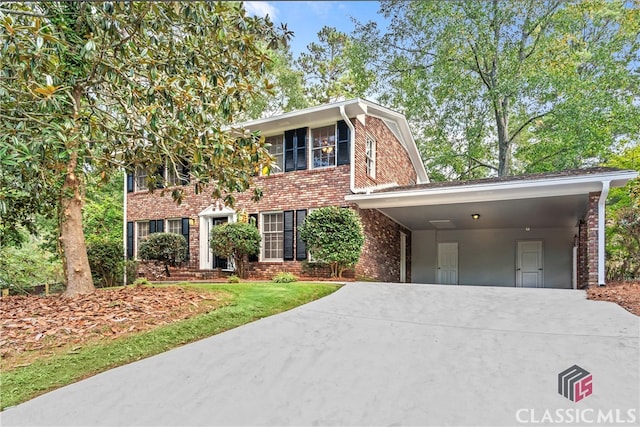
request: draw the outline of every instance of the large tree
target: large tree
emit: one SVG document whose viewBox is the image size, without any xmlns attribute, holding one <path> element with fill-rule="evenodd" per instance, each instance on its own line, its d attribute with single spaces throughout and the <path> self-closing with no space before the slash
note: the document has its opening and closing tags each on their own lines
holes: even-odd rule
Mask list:
<svg viewBox="0 0 640 427">
<path fill-rule="evenodd" d="M 384 35 L 373 23 L 360 25 L 358 32 L 361 42 L 369 46 L 373 67 L 379 71 L 382 85 L 377 89 L 381 100 L 403 110 L 413 125 L 429 169 L 436 178 L 474 177 L 489 173 L 504 175 L 516 172 L 569 168 L 602 161 L 615 141 L 636 139 L 640 133 L 640 117 L 638 64 L 640 60 L 640 10 L 638 1 L 608 0 L 563 1 L 559 0 L 465 0 L 409 2 L 395 0 L 382 3 L 381 11 L 391 22 Z"/>
<path fill-rule="evenodd" d="M 150 189 L 157 185 L 154 172 L 164 165 L 180 174 L 186 161 L 197 191 L 209 190 L 214 197 L 233 202 L 230 192 L 249 190 L 257 164 L 269 164 L 270 160 L 259 135 L 228 127 L 269 84 L 260 77 L 270 65 L 269 52 L 282 38 L 268 19 L 247 16 L 240 2 L 35 2 L 0 4 L 0 101 L 2 108 L 0 115 L 0 233 L 11 229 L 10 224 L 29 222 L 37 212 L 57 215 L 68 295 L 93 291 L 82 227 L 82 208 L 84 203 L 86 175 L 91 174 L 106 179 L 121 167 L 130 172 L 138 168 L 147 169 Z M 178 188 L 172 195 L 179 201 L 182 193 Z"/>
</svg>

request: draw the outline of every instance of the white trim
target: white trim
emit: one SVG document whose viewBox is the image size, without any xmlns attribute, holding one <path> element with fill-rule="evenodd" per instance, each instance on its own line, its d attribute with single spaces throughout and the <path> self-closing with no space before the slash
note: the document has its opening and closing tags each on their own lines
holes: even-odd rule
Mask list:
<svg viewBox="0 0 640 427">
<path fill-rule="evenodd" d="M 235 222 L 237 219 L 237 215 L 236 211 L 226 206 L 222 202 L 218 201 L 216 203 L 209 206 L 198 214 L 199 220 L 199 268 L 202 270 L 211 270 L 213 261 L 212 259 L 213 255 L 210 248 L 209 239 L 209 235 L 212 218 L 222 218 L 227 217 L 229 222 Z"/>
<path fill-rule="evenodd" d="M 623 186 L 629 180 L 639 176 L 636 171 L 616 171 L 590 174 L 586 175 L 536 179 L 532 180 L 521 180 L 439 187 L 416 188 L 379 193 L 346 195 L 345 200 L 355 202 L 362 208 L 378 208 L 435 205 L 506 200 L 586 194 L 601 191 L 603 181 L 608 181 L 614 186 Z"/>
<path fill-rule="evenodd" d="M 276 211 L 265 211 L 259 213 L 259 230 L 261 238 L 260 247 L 259 262 L 284 262 L 284 258 L 264 258 L 264 225 L 265 221 L 264 219 L 264 215 L 268 215 L 279 214 L 282 216 L 282 240 L 283 256 L 284 254 L 284 211 L 280 210 Z"/>
</svg>

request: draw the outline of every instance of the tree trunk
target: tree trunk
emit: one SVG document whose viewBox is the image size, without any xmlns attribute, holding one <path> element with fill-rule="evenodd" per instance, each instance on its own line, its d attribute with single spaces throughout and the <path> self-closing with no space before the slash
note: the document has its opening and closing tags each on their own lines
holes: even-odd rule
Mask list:
<svg viewBox="0 0 640 427">
<path fill-rule="evenodd" d="M 62 248 L 66 279 L 66 287 L 65 296 L 71 296 L 82 294 L 91 293 L 95 291 L 88 260 L 82 222 L 82 210 L 83 200 L 80 182 L 75 171 L 78 159 L 77 153 L 73 152 L 67 167 L 67 173 L 62 190 L 60 204 L 62 211 L 62 215 L 60 227 L 60 241 Z"/>
<path fill-rule="evenodd" d="M 498 102 L 499 107 L 494 109 L 497 127 L 497 132 L 499 148 L 499 155 L 498 176 L 506 176 L 510 174 L 511 152 L 511 148 L 508 131 L 508 100 L 502 100 Z"/>
</svg>

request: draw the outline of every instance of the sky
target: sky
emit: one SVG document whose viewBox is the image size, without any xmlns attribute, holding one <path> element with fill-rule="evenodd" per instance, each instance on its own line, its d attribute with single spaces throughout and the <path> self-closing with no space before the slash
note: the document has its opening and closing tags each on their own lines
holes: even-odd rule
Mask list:
<svg viewBox="0 0 640 427">
<path fill-rule="evenodd" d="M 295 33 L 290 43 L 292 53 L 296 58 L 302 52 L 306 52 L 306 45 L 317 40 L 317 33 L 325 26 L 334 27 L 347 34 L 353 30 L 354 26 L 351 17 L 355 17 L 359 22 L 367 22 L 371 20 L 384 24 L 384 18 L 378 14 L 379 6 L 379 1 L 246 1 L 244 4 L 249 14 L 260 16 L 269 15 L 275 24 L 286 23 L 289 30 Z"/>
</svg>

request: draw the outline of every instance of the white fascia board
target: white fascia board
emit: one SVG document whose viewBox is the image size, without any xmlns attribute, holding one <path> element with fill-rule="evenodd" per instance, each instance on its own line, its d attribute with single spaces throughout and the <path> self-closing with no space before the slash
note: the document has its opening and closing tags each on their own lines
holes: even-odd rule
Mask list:
<svg viewBox="0 0 640 427">
<path fill-rule="evenodd" d="M 367 194 L 348 195 L 345 199 L 356 203 L 362 208 L 377 208 L 421 206 L 522 199 L 575 195 L 601 191 L 603 181 L 610 181 L 612 186 L 622 186 L 629 180 L 637 177 L 638 173 L 634 171 L 618 171 L 578 176 L 562 177 L 532 180 L 463 185 L 448 187 L 416 189 Z"/>
</svg>

